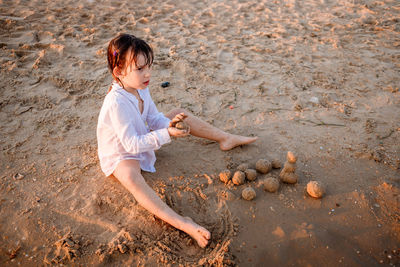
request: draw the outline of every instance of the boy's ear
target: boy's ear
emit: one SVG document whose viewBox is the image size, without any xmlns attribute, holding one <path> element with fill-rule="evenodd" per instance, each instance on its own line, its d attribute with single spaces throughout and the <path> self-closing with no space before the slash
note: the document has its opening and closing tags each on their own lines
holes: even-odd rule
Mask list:
<svg viewBox="0 0 400 267">
<path fill-rule="evenodd" d="M 122 72 L 121 72 L 120 68 L 116 67 L 113 69 L 113 72 L 114 76 L 118 77 L 121 76 L 122 76 Z"/>
</svg>

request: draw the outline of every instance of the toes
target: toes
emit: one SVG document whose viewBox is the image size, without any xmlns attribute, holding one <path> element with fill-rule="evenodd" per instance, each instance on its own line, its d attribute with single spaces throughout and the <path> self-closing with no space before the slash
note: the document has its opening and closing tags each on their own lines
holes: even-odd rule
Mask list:
<svg viewBox="0 0 400 267">
<path fill-rule="evenodd" d="M 203 233 L 203 235 L 208 241 L 211 237 L 211 236 L 210 232 L 206 231 L 207 232 Z"/>
<path fill-rule="evenodd" d="M 208 242 L 208 240 L 203 239 L 199 241 L 198 244 L 199 246 L 203 248 L 207 246 Z"/>
<path fill-rule="evenodd" d="M 206 247 L 209 242 L 211 235 L 209 231 L 202 227 L 201 228 L 197 230 L 197 231 L 199 235 L 197 241 L 198 245 L 203 248 Z"/>
<path fill-rule="evenodd" d="M 200 228 L 198 232 L 207 240 L 209 240 L 211 237 L 211 235 L 209 231 L 204 228 L 201 229 Z"/>
</svg>

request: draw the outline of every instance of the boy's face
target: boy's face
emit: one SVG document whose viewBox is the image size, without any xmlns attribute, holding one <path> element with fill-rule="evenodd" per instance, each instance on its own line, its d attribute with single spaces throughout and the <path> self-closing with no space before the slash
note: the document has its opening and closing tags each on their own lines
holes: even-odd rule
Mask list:
<svg viewBox="0 0 400 267">
<path fill-rule="evenodd" d="M 134 61 L 123 70 L 122 70 L 120 75 L 117 76 L 121 81 L 125 89 L 129 90 L 130 89 L 145 89 L 148 85 L 150 81 L 151 73 L 151 69 L 149 65 L 145 65 L 146 61 L 144 56 L 140 53 L 137 57 L 136 66 Z M 127 55 L 127 58 L 130 58 L 130 51 Z"/>
</svg>

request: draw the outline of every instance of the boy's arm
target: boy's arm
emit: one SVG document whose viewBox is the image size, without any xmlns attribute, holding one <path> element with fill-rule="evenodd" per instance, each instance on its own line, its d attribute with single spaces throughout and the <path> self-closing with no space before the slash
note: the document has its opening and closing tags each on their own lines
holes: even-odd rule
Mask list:
<svg viewBox="0 0 400 267">
<path fill-rule="evenodd" d="M 127 112 L 128 109 L 125 103 L 119 103 L 112 106 L 110 110 L 110 117 L 112 126 L 116 133 L 122 145 L 127 152 L 135 154 L 159 149 L 163 144 L 169 143 L 171 139 L 169 134 L 167 128 L 164 128 L 153 131 L 144 135 L 138 135 L 136 130 L 132 119 L 132 115 Z"/>
<path fill-rule="evenodd" d="M 163 113 L 159 112 L 155 104 L 151 98 L 150 96 L 148 115 L 147 116 L 147 122 L 150 128 L 150 129 L 155 130 L 166 128 L 168 128 L 171 120 L 169 118 L 165 117 Z"/>
</svg>

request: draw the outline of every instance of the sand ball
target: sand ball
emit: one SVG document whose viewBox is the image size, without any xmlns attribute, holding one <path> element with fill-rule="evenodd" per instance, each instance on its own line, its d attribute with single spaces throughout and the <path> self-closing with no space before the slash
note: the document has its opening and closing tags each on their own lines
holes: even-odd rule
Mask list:
<svg viewBox="0 0 400 267">
<path fill-rule="evenodd" d="M 298 175 L 294 173 L 281 173 L 280 178 L 282 182 L 293 184 L 297 182 L 298 180 Z"/>
<path fill-rule="evenodd" d="M 252 187 L 248 187 L 243 189 L 242 194 L 243 199 L 248 200 L 252 200 L 256 197 L 256 193 L 254 189 Z"/>
<path fill-rule="evenodd" d="M 256 170 L 261 173 L 265 174 L 271 171 L 272 167 L 271 163 L 267 160 L 265 159 L 261 159 L 256 162 Z"/>
<path fill-rule="evenodd" d="M 287 157 L 287 161 L 290 163 L 296 163 L 297 159 L 293 152 L 289 151 L 288 150 Z"/>
<path fill-rule="evenodd" d="M 307 193 L 312 197 L 316 198 L 320 198 L 324 195 L 325 191 L 325 189 L 322 183 L 318 181 L 309 181 L 307 185 Z"/>
<path fill-rule="evenodd" d="M 239 171 L 242 171 L 243 172 L 250 167 L 249 166 L 247 163 L 243 163 L 241 164 L 237 167 L 238 172 Z"/>
<path fill-rule="evenodd" d="M 219 177 L 222 182 L 227 183 L 228 183 L 232 176 L 232 174 L 230 170 L 227 169 L 225 170 L 219 174 Z"/>
<path fill-rule="evenodd" d="M 232 181 L 235 185 L 240 185 L 244 184 L 245 180 L 245 173 L 241 171 L 236 171 L 233 176 Z"/>
<path fill-rule="evenodd" d="M 280 184 L 278 180 L 279 179 L 277 179 L 273 177 L 268 177 L 270 178 L 266 178 L 263 184 L 264 184 L 264 190 L 267 191 L 272 192 L 276 192 L 279 188 Z"/>
<path fill-rule="evenodd" d="M 189 128 L 189 127 L 184 121 L 180 121 L 175 124 L 175 128 L 180 129 L 178 130 L 183 130 L 187 131 Z"/>
<path fill-rule="evenodd" d="M 245 177 L 246 175 L 247 180 L 252 181 L 256 180 L 257 176 L 257 171 L 253 169 L 247 169 L 243 172 L 245 172 Z"/>
<path fill-rule="evenodd" d="M 282 170 L 283 173 L 291 173 L 295 172 L 296 168 L 296 165 L 293 163 L 286 162 L 284 165 L 284 166 Z"/>
<path fill-rule="evenodd" d="M 278 159 L 273 159 L 271 162 L 272 168 L 276 169 L 280 169 L 282 166 L 282 164 L 280 160 Z"/>
</svg>

